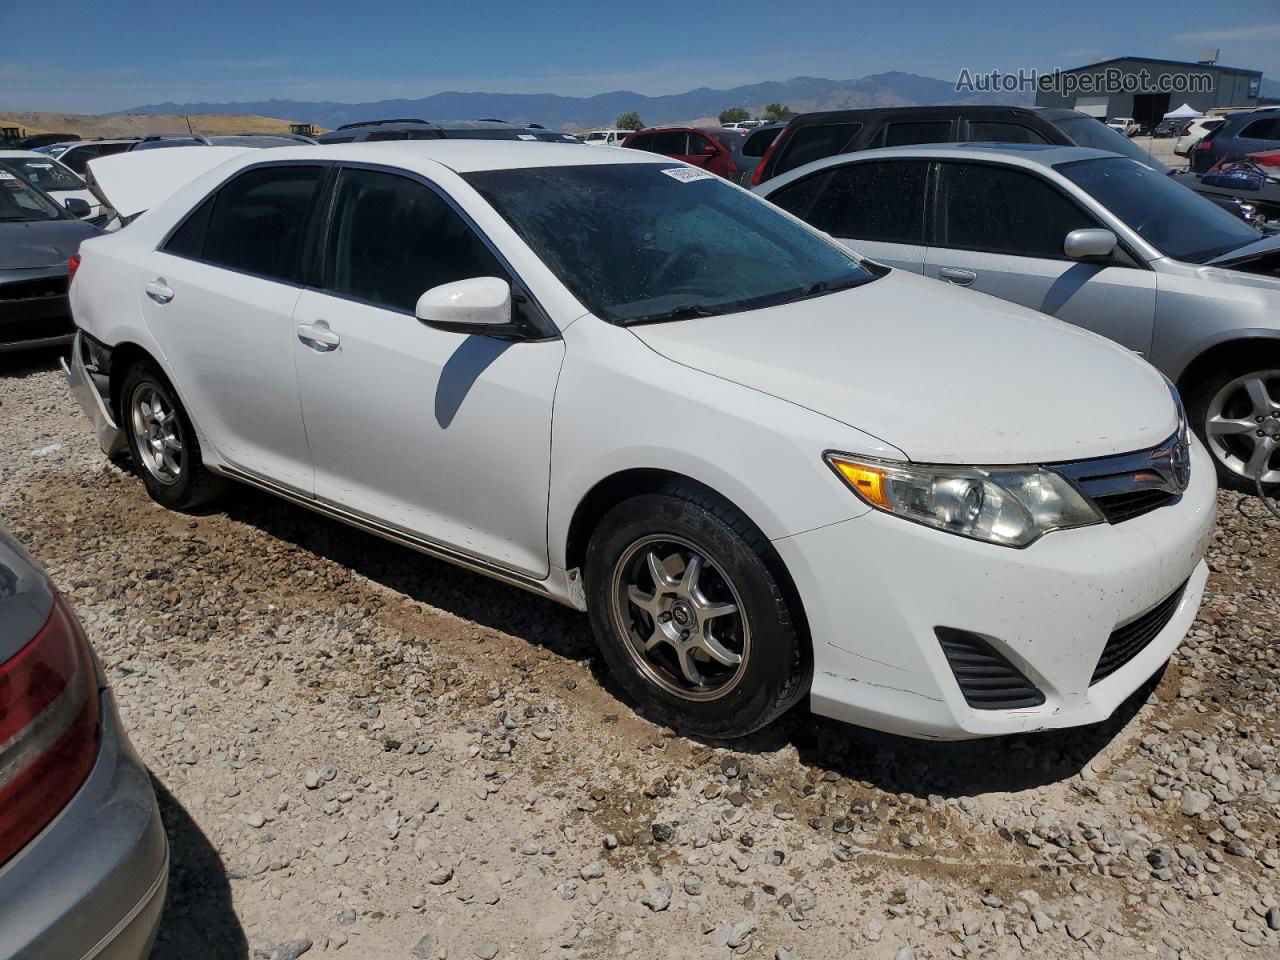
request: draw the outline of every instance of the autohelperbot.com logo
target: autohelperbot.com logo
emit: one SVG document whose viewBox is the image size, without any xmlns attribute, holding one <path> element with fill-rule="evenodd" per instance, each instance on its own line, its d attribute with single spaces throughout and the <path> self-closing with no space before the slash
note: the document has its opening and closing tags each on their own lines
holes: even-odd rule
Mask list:
<svg viewBox="0 0 1280 960">
<path fill-rule="evenodd" d="M 1081 94 L 1115 94 L 1205 93 L 1214 91 L 1214 73 L 1191 71 L 1152 74 L 1148 69 L 1124 70 L 1114 66 L 1091 71 L 1085 70 L 1065 71 L 1059 68 L 1050 71 L 1022 68 L 1012 72 L 960 70 L 954 89 L 960 93 L 1056 93 L 1066 96 Z"/>
</svg>

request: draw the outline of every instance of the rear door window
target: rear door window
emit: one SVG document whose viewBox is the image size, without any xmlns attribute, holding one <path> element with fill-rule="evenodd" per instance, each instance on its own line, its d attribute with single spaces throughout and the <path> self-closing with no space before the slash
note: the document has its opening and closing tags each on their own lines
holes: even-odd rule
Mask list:
<svg viewBox="0 0 1280 960">
<path fill-rule="evenodd" d="M 741 148 L 741 153 L 748 157 L 762 157 L 777 137 L 782 127 L 755 131 L 747 137 Z"/>
<path fill-rule="evenodd" d="M 859 122 L 841 123 L 802 125 L 795 128 L 783 145 L 783 150 L 774 165 L 773 176 L 779 175 L 808 163 L 847 151 L 863 125 Z"/>
<path fill-rule="evenodd" d="M 918 144 L 951 142 L 952 123 L 948 120 L 940 121 L 925 121 L 895 122 L 887 124 L 883 133 L 882 145 L 887 147 Z"/>
<path fill-rule="evenodd" d="M 392 173 L 348 168 L 339 177 L 327 253 L 326 288 L 336 294 L 412 315 L 420 294 L 437 285 L 478 277 L 508 278 L 508 273 L 468 223 L 436 192 L 418 181 Z"/>
<path fill-rule="evenodd" d="M 1247 125 L 1238 136 L 1245 139 L 1280 140 L 1280 118 L 1258 119 Z"/>
<path fill-rule="evenodd" d="M 165 245 L 164 251 L 197 259 L 223 268 L 292 283 L 300 281 L 303 243 L 309 219 L 315 209 L 327 168 L 323 166 L 270 166 L 248 170 L 235 177 L 192 213 Z"/>
<path fill-rule="evenodd" d="M 946 162 L 939 166 L 937 246 L 1047 259 L 1067 259 L 1062 249 L 1066 235 L 1073 230 L 1099 227 L 1098 223 L 1058 189 L 1034 174 L 995 165 Z"/>
<path fill-rule="evenodd" d="M 925 199 L 929 163 L 922 160 L 905 160 L 847 164 L 834 170 L 811 206 L 808 219 L 815 226 L 837 237 L 904 244 L 921 245 L 925 244 Z"/>
<path fill-rule="evenodd" d="M 1044 144 L 1049 142 L 1045 137 L 1030 127 L 1019 123 L 1000 121 L 968 121 L 968 140 L 979 142 L 996 142 Z"/>
<path fill-rule="evenodd" d="M 653 135 L 649 134 L 642 134 L 634 137 L 627 146 L 630 148 L 653 152 Z"/>
</svg>

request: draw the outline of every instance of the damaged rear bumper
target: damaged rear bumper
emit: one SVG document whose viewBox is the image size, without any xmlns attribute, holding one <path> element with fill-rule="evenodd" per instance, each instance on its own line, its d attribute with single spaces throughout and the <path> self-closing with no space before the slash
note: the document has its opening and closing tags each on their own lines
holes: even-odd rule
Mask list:
<svg viewBox="0 0 1280 960">
<path fill-rule="evenodd" d="M 106 374 L 99 369 L 99 363 L 92 359 L 95 351 L 104 352 L 108 349 L 95 344 L 91 347 L 90 342 L 82 332 L 76 333 L 69 363 L 65 358 L 60 361 L 70 387 L 80 406 L 93 425 L 101 449 L 111 458 L 125 451 L 125 442 L 123 432 L 114 420 L 109 408 L 109 382 Z"/>
</svg>

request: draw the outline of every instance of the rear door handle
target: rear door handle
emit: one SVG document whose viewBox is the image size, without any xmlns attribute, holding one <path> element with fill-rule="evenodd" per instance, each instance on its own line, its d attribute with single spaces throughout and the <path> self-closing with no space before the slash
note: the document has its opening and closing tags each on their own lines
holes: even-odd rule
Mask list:
<svg viewBox="0 0 1280 960">
<path fill-rule="evenodd" d="M 956 285 L 967 286 L 972 285 L 977 278 L 977 274 L 973 271 L 959 268 L 942 268 L 940 272 L 940 278 L 945 281 Z"/>
<path fill-rule="evenodd" d="M 314 324 L 302 324 L 297 326 L 297 335 L 300 342 L 318 352 L 330 352 L 336 349 L 341 343 L 340 337 L 329 328 L 328 324 L 323 321 L 318 321 Z"/>
<path fill-rule="evenodd" d="M 173 300 L 174 296 L 174 291 L 168 286 L 162 277 L 144 284 L 144 289 L 148 297 L 159 304 L 166 304 Z"/>
</svg>

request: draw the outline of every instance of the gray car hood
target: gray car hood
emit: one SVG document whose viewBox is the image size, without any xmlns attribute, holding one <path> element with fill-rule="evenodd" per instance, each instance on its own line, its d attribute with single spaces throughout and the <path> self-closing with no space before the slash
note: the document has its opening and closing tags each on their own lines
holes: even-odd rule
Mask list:
<svg viewBox="0 0 1280 960">
<path fill-rule="evenodd" d="M 0 221 L 0 271 L 39 269 L 65 265 L 68 258 L 77 252 L 81 241 L 102 234 L 99 228 L 78 220 L 70 219 L 36 222 L 14 222 Z"/>
</svg>

